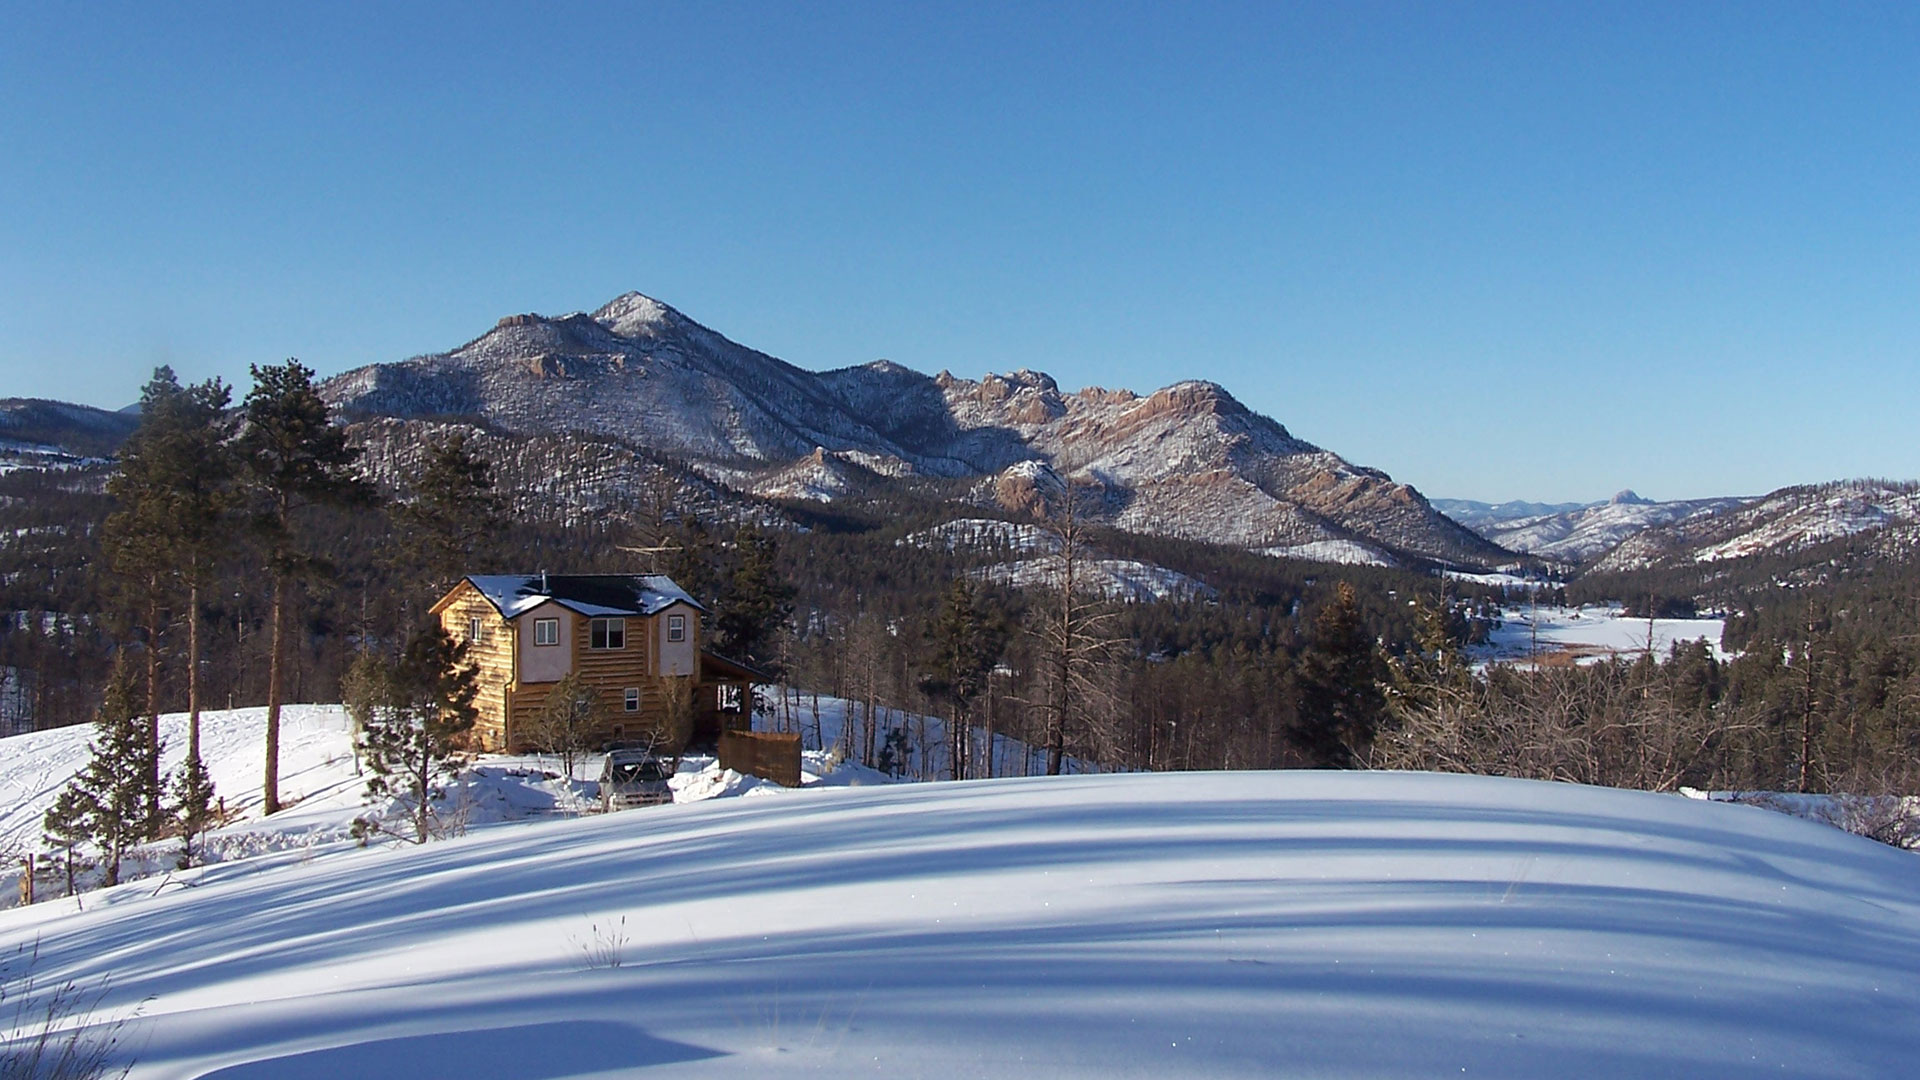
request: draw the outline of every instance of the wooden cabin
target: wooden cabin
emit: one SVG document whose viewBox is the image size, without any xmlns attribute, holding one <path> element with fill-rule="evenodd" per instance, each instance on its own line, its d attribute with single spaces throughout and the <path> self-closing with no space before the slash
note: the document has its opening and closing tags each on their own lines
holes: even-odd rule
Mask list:
<svg viewBox="0 0 1920 1080">
<path fill-rule="evenodd" d="M 672 754 L 717 741 L 721 730 L 751 730 L 752 684 L 767 681 L 765 674 L 702 648 L 705 607 L 663 575 L 532 575 L 468 575 L 430 609 L 454 640 L 468 643 L 467 657 L 479 670 L 478 715 L 472 737 L 477 750 L 519 752 L 539 749 L 535 724 L 551 687 L 567 674 L 576 673 L 598 695 L 597 723 L 588 746 L 649 742 Z"/>
</svg>

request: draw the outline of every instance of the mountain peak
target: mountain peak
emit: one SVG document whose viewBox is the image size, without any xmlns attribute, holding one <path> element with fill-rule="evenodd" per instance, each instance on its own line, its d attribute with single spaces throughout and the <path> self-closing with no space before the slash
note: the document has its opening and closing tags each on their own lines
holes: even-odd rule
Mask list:
<svg viewBox="0 0 1920 1080">
<path fill-rule="evenodd" d="M 623 337 L 653 334 L 672 325 L 686 321 L 684 316 L 669 305 L 636 291 L 629 291 L 609 302 L 593 313 L 593 319 L 612 332 Z"/>
<path fill-rule="evenodd" d="M 1653 500 L 1642 497 L 1629 488 L 1615 494 L 1609 501 L 1610 505 L 1653 505 Z"/>
</svg>

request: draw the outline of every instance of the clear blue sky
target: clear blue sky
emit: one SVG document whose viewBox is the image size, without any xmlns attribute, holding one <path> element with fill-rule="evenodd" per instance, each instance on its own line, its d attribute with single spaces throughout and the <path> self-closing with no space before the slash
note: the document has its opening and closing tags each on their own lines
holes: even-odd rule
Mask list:
<svg viewBox="0 0 1920 1080">
<path fill-rule="evenodd" d="M 458 346 L 510 312 L 587 310 L 630 288 L 661 298 L 733 338 L 812 369 L 889 358 L 925 371 L 1049 370 L 1068 388 L 1211 378 L 1301 436 L 1444 497 L 1592 499 L 1630 485 L 1655 498 L 1729 494 L 1854 475 L 1920 475 L 1920 4 L 1366 4 L 1315 4 L 473 4 L 0 5 L 0 393 L 122 406 L 157 363 L 246 385 L 246 364 L 297 356 L 324 373 Z"/>
</svg>

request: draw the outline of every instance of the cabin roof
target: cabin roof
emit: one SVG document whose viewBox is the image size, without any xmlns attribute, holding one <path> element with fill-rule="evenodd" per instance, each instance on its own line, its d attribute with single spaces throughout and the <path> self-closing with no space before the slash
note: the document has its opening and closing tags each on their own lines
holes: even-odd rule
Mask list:
<svg viewBox="0 0 1920 1080">
<path fill-rule="evenodd" d="M 680 602 L 705 612 L 706 608 L 665 575 L 530 575 L 468 575 L 464 580 L 472 585 L 507 619 L 513 619 L 551 600 L 584 616 L 650 616 Z"/>
<path fill-rule="evenodd" d="M 700 656 L 702 666 L 706 673 L 724 679 L 738 679 L 762 683 L 770 683 L 775 681 L 772 675 L 760 669 L 740 661 L 726 657 L 709 649 L 702 649 Z"/>
</svg>

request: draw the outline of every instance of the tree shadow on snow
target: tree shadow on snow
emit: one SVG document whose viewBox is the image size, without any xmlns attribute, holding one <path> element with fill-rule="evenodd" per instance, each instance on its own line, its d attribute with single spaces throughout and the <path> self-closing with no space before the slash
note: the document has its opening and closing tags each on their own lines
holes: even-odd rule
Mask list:
<svg viewBox="0 0 1920 1080">
<path fill-rule="evenodd" d="M 260 1059 L 203 1073 L 200 1080 L 334 1080 L 341 1077 L 376 1078 L 391 1077 L 413 1080 L 423 1076 L 490 1076 L 534 1080 L 551 1080 L 618 1069 L 691 1062 L 721 1056 L 721 1052 L 657 1037 L 630 1025 L 604 1021 L 562 1021 L 480 1030 L 437 1032 L 378 1039 Z"/>
</svg>

